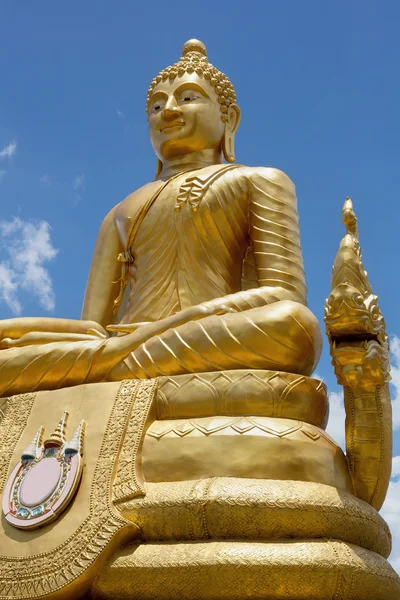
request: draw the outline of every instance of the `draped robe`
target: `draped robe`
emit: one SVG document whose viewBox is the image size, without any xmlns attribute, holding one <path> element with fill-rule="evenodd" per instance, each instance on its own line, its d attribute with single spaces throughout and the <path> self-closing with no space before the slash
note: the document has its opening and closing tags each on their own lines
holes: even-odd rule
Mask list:
<svg viewBox="0 0 400 600">
<path fill-rule="evenodd" d="M 182 174 L 166 185 L 146 214 L 129 249 L 130 232 L 144 195 L 134 193 L 118 206 L 115 213 L 115 222 L 122 244 L 135 257 L 130 272 L 129 296 L 122 323 L 158 322 L 187 308 L 218 303 L 236 312 L 209 316 L 178 325 L 151 337 L 132 349 L 129 335 L 100 340 L 59 342 L 0 350 L 0 395 L 24 391 L 24 380 L 29 383 L 29 389 L 47 389 L 89 382 L 217 370 L 245 368 L 274 369 L 310 375 L 321 352 L 321 336 L 317 320 L 306 307 L 306 289 L 301 251 L 296 197 L 293 184 L 285 174 L 275 169 L 216 165 Z"/>
</svg>

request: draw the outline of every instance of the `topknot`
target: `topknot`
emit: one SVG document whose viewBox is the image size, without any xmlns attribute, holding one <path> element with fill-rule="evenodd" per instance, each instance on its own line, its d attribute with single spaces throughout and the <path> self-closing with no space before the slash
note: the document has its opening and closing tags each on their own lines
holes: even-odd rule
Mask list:
<svg viewBox="0 0 400 600">
<path fill-rule="evenodd" d="M 227 113 L 230 105 L 236 103 L 236 94 L 233 86 L 228 77 L 213 66 L 208 60 L 206 46 L 200 41 L 196 39 L 190 39 L 184 45 L 182 49 L 182 55 L 179 61 L 173 65 L 166 68 L 157 75 L 152 81 L 149 88 L 147 97 L 146 110 L 149 114 L 151 96 L 156 85 L 162 81 L 168 80 L 173 81 L 177 76 L 181 76 L 187 73 L 192 73 L 196 72 L 199 76 L 209 80 L 217 95 L 221 110 L 221 117 L 224 122 L 227 120 Z"/>
<path fill-rule="evenodd" d="M 201 54 L 207 58 L 207 53 L 206 46 L 200 41 L 196 39 L 190 39 L 183 45 L 182 52 L 182 57 L 185 57 L 188 53 L 195 52 Z"/>
</svg>

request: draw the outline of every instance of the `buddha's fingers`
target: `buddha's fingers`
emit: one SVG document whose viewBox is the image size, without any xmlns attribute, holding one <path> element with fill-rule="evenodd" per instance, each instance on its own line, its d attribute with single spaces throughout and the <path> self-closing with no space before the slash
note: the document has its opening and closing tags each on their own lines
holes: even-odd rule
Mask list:
<svg viewBox="0 0 400 600">
<path fill-rule="evenodd" d="M 107 325 L 106 327 L 107 331 L 128 334 L 132 332 L 137 330 L 138 328 L 148 324 L 151 322 L 134 322 L 136 323 L 124 324 L 117 324 Z"/>
<path fill-rule="evenodd" d="M 106 329 L 112 332 L 116 332 L 128 334 L 135 333 L 139 336 L 140 344 L 154 336 L 159 335 L 168 329 L 180 326 L 191 321 L 195 321 L 207 316 L 218 315 L 222 315 L 228 313 L 236 312 L 236 310 L 223 302 L 215 303 L 211 302 L 197 305 L 182 310 L 161 320 L 153 322 L 142 322 L 126 324 L 107 325 Z M 132 338 L 134 343 L 136 343 L 136 338 Z M 132 343 L 130 340 L 128 343 Z"/>
<path fill-rule="evenodd" d="M 16 340 L 29 333 L 37 333 L 41 332 L 46 333 L 71 334 L 87 334 L 90 330 L 95 334 L 99 336 L 107 336 L 107 333 L 103 327 L 94 321 L 75 320 L 71 319 L 42 317 L 23 317 L 19 318 L 14 318 L 0 321 L 0 339 L 9 338 Z"/>
<path fill-rule="evenodd" d="M 94 338 L 107 339 L 109 336 L 107 334 L 92 328 L 89 328 L 86 333 L 87 333 L 88 336 L 96 337 Z"/>
<path fill-rule="evenodd" d="M 96 331 L 96 334 L 66 333 L 42 332 L 29 332 L 16 339 L 10 338 L 3 338 L 0 342 L 0 349 L 19 348 L 26 346 L 41 345 L 57 342 L 67 342 L 88 341 L 92 341 L 105 338 Z"/>
</svg>

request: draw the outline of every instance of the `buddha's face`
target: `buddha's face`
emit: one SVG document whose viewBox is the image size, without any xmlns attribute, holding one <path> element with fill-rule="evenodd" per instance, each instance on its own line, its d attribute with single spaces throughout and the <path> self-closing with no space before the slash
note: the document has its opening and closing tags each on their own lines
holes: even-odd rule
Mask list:
<svg viewBox="0 0 400 600">
<path fill-rule="evenodd" d="M 148 119 L 151 142 L 158 158 L 162 161 L 183 156 L 189 153 L 208 149 L 220 150 L 225 127 L 221 117 L 220 105 L 216 94 L 212 85 L 206 80 L 193 73 L 177 77 L 172 81 L 160 82 L 154 89 L 150 103 L 150 110 Z"/>
</svg>

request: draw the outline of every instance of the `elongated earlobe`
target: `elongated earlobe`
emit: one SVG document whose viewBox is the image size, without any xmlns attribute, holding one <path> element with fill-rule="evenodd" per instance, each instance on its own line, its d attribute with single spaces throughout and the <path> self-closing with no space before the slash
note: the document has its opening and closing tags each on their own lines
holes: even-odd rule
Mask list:
<svg viewBox="0 0 400 600">
<path fill-rule="evenodd" d="M 240 121 L 241 114 L 240 109 L 236 104 L 230 104 L 226 117 L 225 129 L 222 141 L 222 149 L 225 160 L 230 163 L 235 162 L 235 148 L 234 144 L 236 131 L 237 131 Z"/>
<path fill-rule="evenodd" d="M 235 162 L 234 141 L 234 133 L 228 131 L 226 126 L 222 141 L 222 148 L 224 157 L 226 161 L 231 163 Z"/>
</svg>

